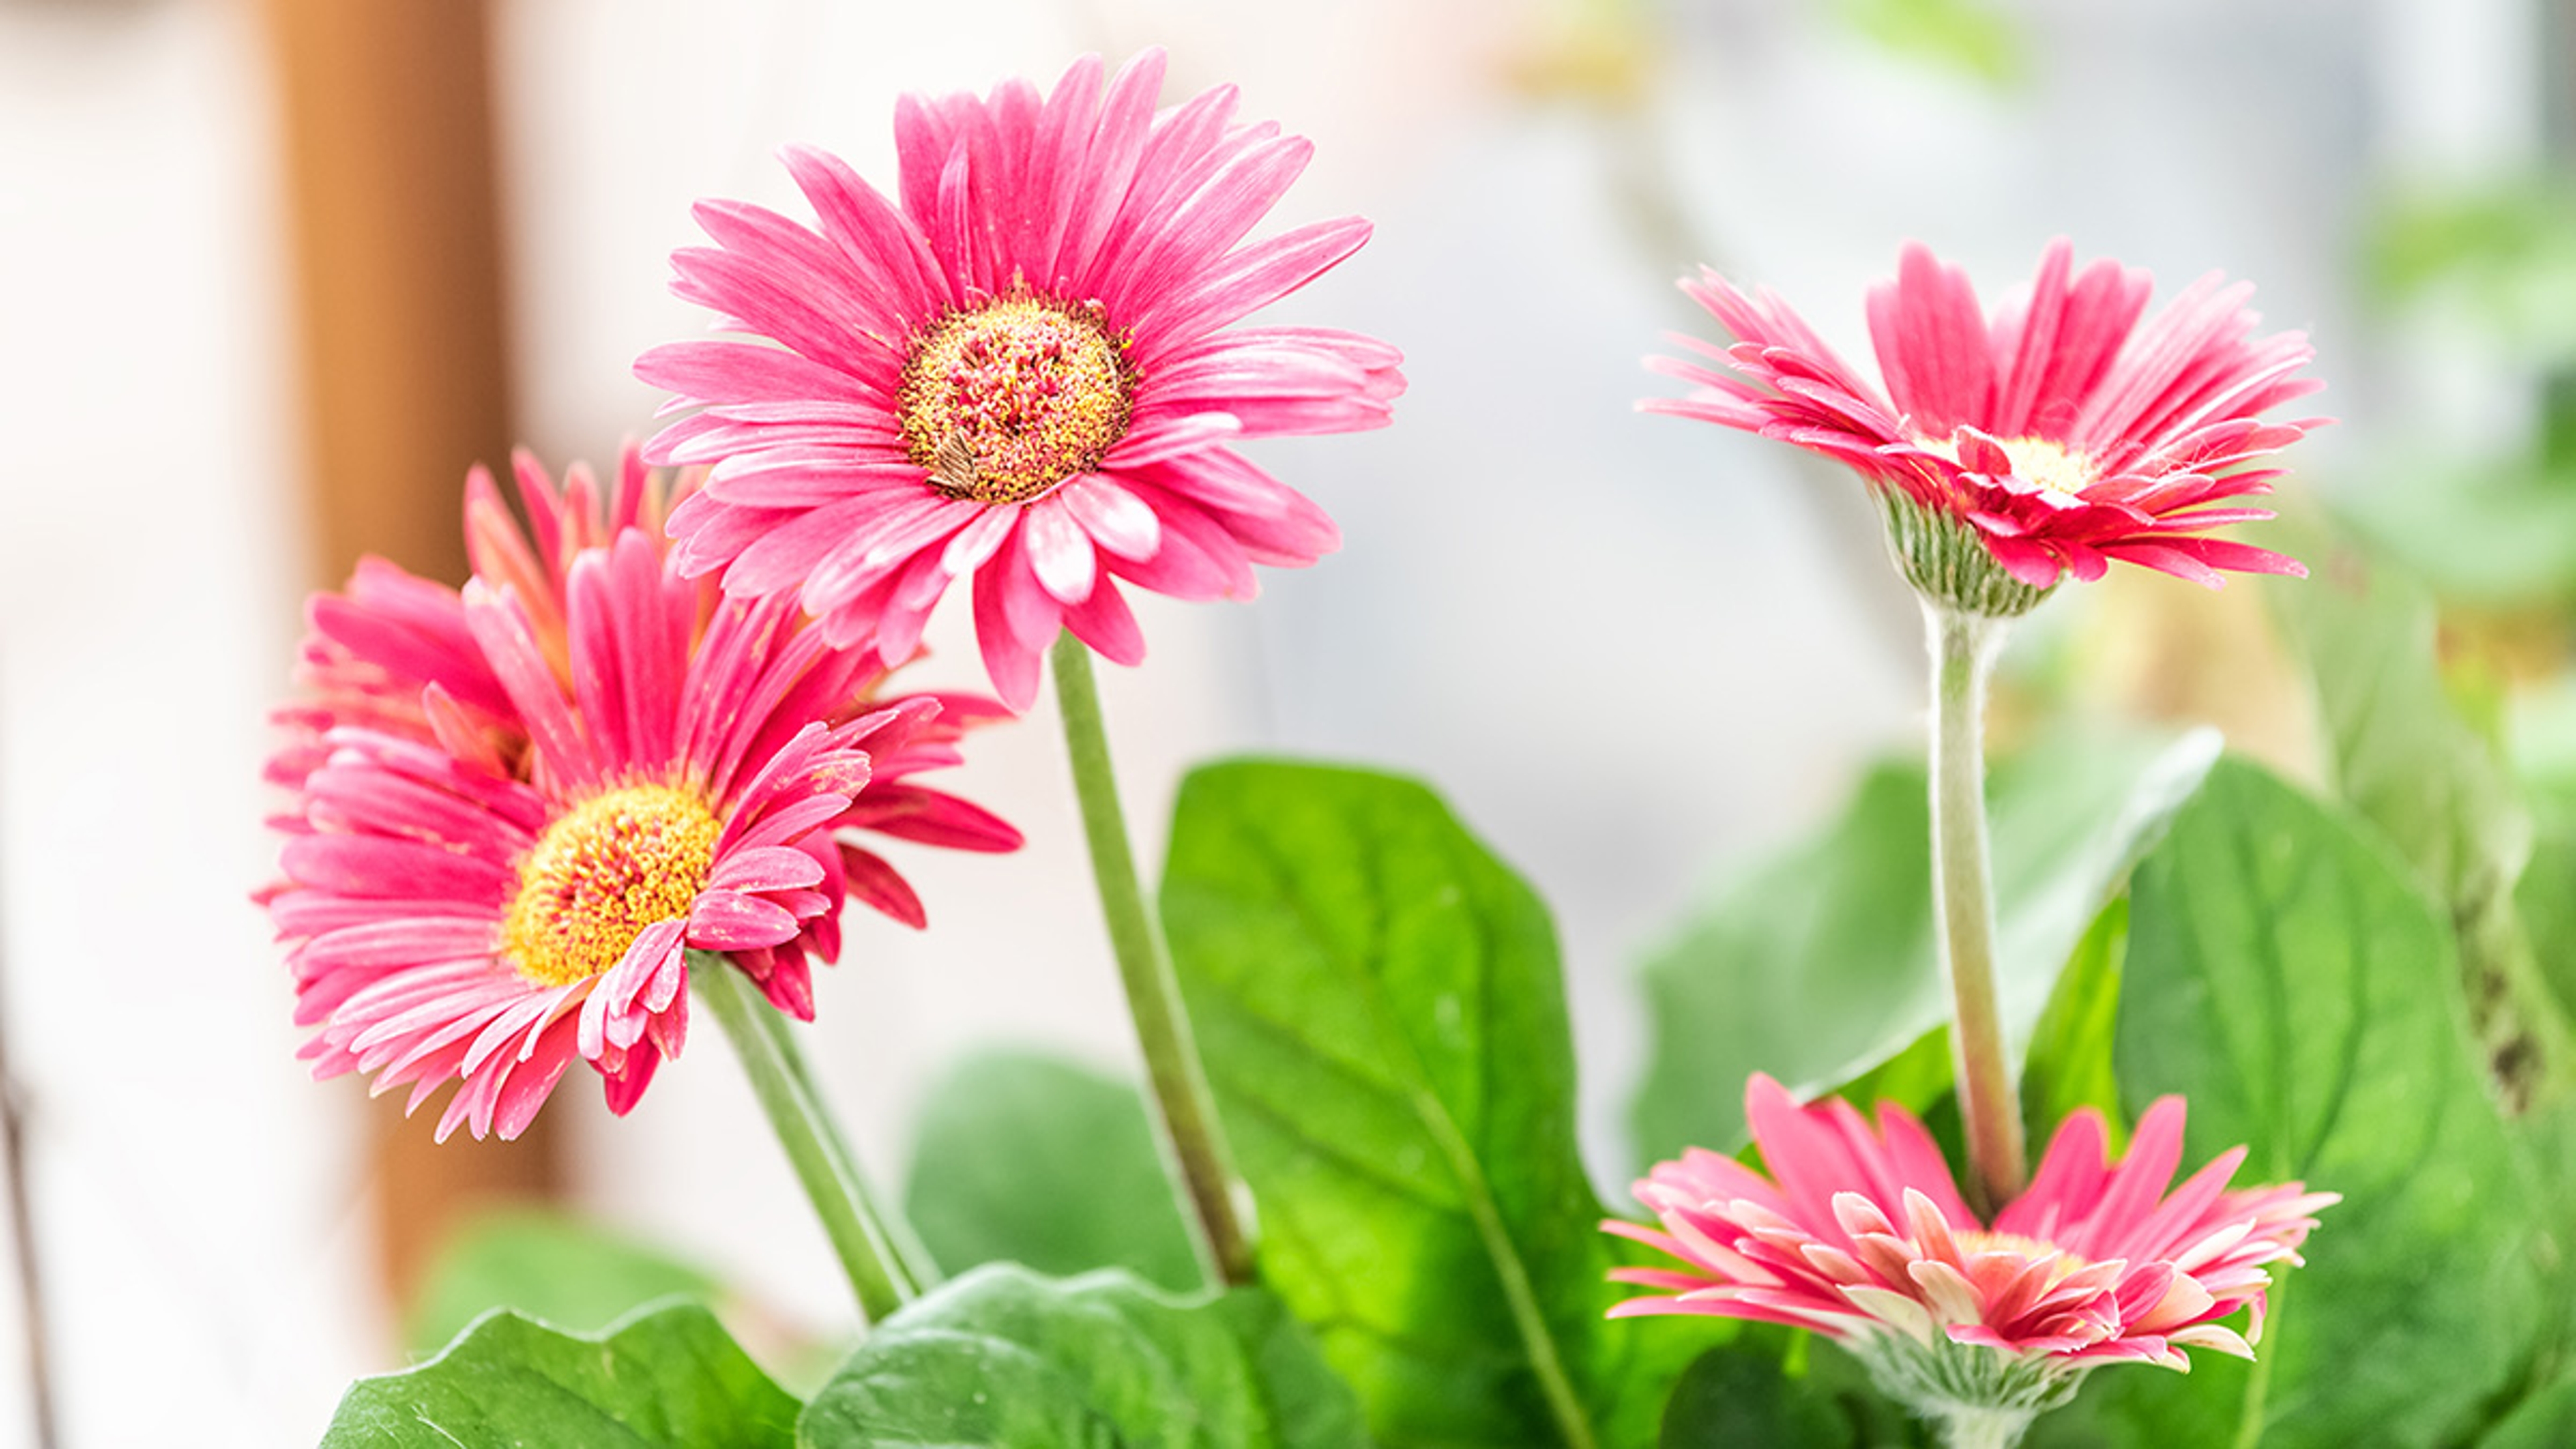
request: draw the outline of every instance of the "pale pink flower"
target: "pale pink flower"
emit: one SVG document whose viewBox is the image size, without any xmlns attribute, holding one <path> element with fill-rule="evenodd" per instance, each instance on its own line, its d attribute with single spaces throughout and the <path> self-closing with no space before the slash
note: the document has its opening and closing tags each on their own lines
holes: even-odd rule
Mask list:
<svg viewBox="0 0 2576 1449">
<path fill-rule="evenodd" d="M 456 589 L 368 557 L 341 592 L 313 595 L 296 675 L 302 697 L 273 713 L 290 737 L 268 762 L 268 778 L 295 789 L 325 757 L 324 734 L 335 726 L 354 726 L 432 744 L 430 686 L 446 730 L 517 773 L 523 770 L 528 731 L 466 623 L 464 600 Z M 871 786 L 834 824 L 847 891 L 873 908 L 916 929 L 927 920 L 920 898 L 889 862 L 861 841 L 861 832 L 954 849 L 1009 852 L 1021 844 L 1020 832 L 988 811 L 912 777 L 959 763 L 966 731 L 1009 714 L 987 696 L 957 692 L 892 692 L 893 669 L 868 651 L 859 651 L 860 667 L 819 673 L 847 695 L 826 700 L 805 689 L 797 706 L 828 725 L 925 700 L 938 709 L 904 708 L 870 738 Z M 529 523 L 523 528 L 487 472 L 474 469 L 465 489 L 465 537 L 475 572 L 488 586 L 510 590 L 528 619 L 531 637 L 560 685 L 571 688 L 573 659 L 566 615 L 568 580 L 579 557 L 634 531 L 665 555 L 664 523 L 673 505 L 696 489 L 705 470 L 651 473 L 631 446 L 606 483 L 575 463 L 559 488 L 532 454 L 514 455 L 513 480 Z M 782 1007 L 810 1018 L 801 967 L 778 979 Z M 712 618 L 722 597 L 710 581 L 694 585 L 695 630 Z M 811 926 L 824 960 L 837 954 L 837 912 Z"/>
<path fill-rule="evenodd" d="M 1896 1396 L 1935 1416 L 1957 1409 L 2041 1409 L 2069 1394 L 2084 1371 L 2103 1363 L 2142 1362 L 2187 1371 L 2186 1347 L 2250 1357 L 2261 1328 L 2271 1263 L 2294 1262 L 2318 1210 L 2340 1199 L 2293 1184 L 2226 1190 L 2246 1151 L 2232 1148 L 2168 1193 L 2182 1150 L 2185 1102 L 2162 1097 L 2142 1116 L 2125 1158 L 2110 1164 L 2100 1114 L 2081 1110 L 2062 1123 L 2028 1189 L 1985 1224 L 1963 1201 L 1940 1150 L 1918 1120 L 1897 1105 L 1881 1104 L 1876 1129 L 1840 1098 L 1801 1108 L 1775 1080 L 1757 1073 L 1746 1088 L 1747 1117 L 1768 1175 L 1704 1149 L 1656 1165 L 1634 1191 L 1662 1228 L 1612 1221 L 1606 1228 L 1674 1256 L 1681 1267 L 1616 1269 L 1613 1278 L 1659 1291 L 1622 1302 L 1611 1315 L 1700 1314 L 1791 1324 L 1843 1339 Z M 2221 1320 L 2249 1311 L 2243 1332 Z M 2006 1402 L 1973 1402 L 1979 1390 Z"/>
<path fill-rule="evenodd" d="M 906 97 L 896 111 L 900 200 L 889 200 L 832 155 L 791 147 L 783 159 L 817 215 L 818 231 L 741 202 L 702 201 L 695 214 L 717 245 L 677 252 L 675 291 L 720 313 L 724 327 L 780 344 L 704 340 L 656 347 L 637 361 L 637 376 L 676 393 L 670 409 L 697 408 L 648 444 L 654 461 L 713 464 L 708 486 L 673 512 L 679 557 L 692 573 L 720 568 L 729 594 L 795 593 L 833 641 L 906 656 L 949 582 L 972 575 L 976 636 L 993 682 L 1015 709 L 1034 698 L 1041 654 L 1064 627 L 1112 661 L 1136 663 L 1145 647 L 1118 582 L 1185 599 L 1252 596 L 1255 564 L 1305 566 L 1339 543 L 1321 509 L 1234 451 L 1238 439 L 1379 427 L 1403 384 L 1396 349 L 1356 333 L 1304 326 L 1233 326 L 1348 257 L 1370 234 L 1366 221 L 1343 217 L 1244 242 L 1306 165 L 1312 147 L 1269 122 L 1239 122 L 1231 86 L 1158 112 L 1164 57 L 1149 50 L 1106 81 L 1098 58 L 1079 60 L 1046 96 L 1019 80 L 984 96 Z"/>
<path fill-rule="evenodd" d="M 1916 244 L 1904 248 L 1897 278 L 1872 289 L 1866 309 L 1886 394 L 1836 356 L 1781 299 L 1765 291 L 1749 297 L 1712 270 L 1680 284 L 1734 336 L 1730 347 L 1677 337 L 1698 359 L 1650 359 L 1648 366 L 1695 385 L 1686 397 L 1647 399 L 1644 409 L 1714 422 L 1794 443 L 1854 468 L 1878 491 L 1970 533 L 2032 601 L 2066 574 L 2092 581 L 2116 558 L 2215 586 L 2221 570 L 2303 575 L 2297 562 L 2264 549 L 2205 536 L 2209 529 L 2273 515 L 2228 501 L 2264 492 L 2281 471 L 2261 461 L 2323 420 L 2267 421 L 2260 415 L 2321 386 L 2294 375 L 2314 354 L 2302 333 L 2254 337 L 2249 286 L 2205 276 L 2142 326 L 2151 277 L 2104 259 L 2076 272 L 2063 239 L 2048 247 L 2027 299 L 1987 320 L 1965 275 Z M 1927 579 L 1900 537 L 1899 554 L 1917 584 L 1941 593 L 1944 581 Z"/>
</svg>

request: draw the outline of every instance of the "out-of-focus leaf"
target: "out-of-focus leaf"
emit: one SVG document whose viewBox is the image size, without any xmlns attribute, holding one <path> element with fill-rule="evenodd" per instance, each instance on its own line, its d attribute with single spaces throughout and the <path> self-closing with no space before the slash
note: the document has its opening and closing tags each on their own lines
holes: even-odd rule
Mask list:
<svg viewBox="0 0 2576 1449">
<path fill-rule="evenodd" d="M 466 1223 L 448 1240 L 430 1269 L 405 1324 L 405 1340 L 415 1355 L 433 1353 L 490 1309 L 504 1306 L 567 1332 L 595 1332 L 647 1302 L 666 1297 L 711 1295 L 717 1286 L 711 1275 L 649 1246 L 572 1216 L 528 1209 L 492 1213 Z"/>
<path fill-rule="evenodd" d="M 2567 1022 L 2540 982 L 2538 962 L 2513 896 L 2532 849 L 2532 819 L 2494 741 L 2472 726 L 2446 688 L 2436 652 L 2434 607 L 2419 587 L 2346 551 L 2331 553 L 2316 577 L 2274 594 L 2311 665 L 2338 794 L 2391 841 L 2444 906 L 2458 941 L 2465 989 L 2490 1066 L 2511 1102 L 2525 1102 L 2540 1090 L 2553 1066 L 2568 1066 Z"/>
<path fill-rule="evenodd" d="M 2422 193 L 2389 199 L 2372 228 L 2365 274 L 2378 292 L 2393 303 L 2441 309 L 2473 320 L 2535 362 L 2554 363 L 2576 358 L 2576 190 L 2562 181 L 2536 179 L 2444 194 Z"/>
<path fill-rule="evenodd" d="M 1892 52 L 1947 69 L 1997 88 L 2018 80 L 2026 67 L 2021 32 L 2005 14 L 1976 0 L 1837 0 L 1835 10 L 1844 22 Z"/>
<path fill-rule="evenodd" d="M 1750 1073 L 1764 1070 L 1805 1095 L 1851 1081 L 1918 1045 L 1948 1014 L 1932 930 L 1926 782 L 1919 767 L 1890 764 L 1872 771 L 1844 815 L 1825 834 L 1741 883 L 1646 966 L 1645 979 L 1653 1044 L 1632 1117 L 1645 1159 L 1671 1157 L 1688 1144 L 1730 1152 L 1745 1142 L 1741 1092 Z M 2217 753 L 2216 736 L 2202 731 L 2176 740 L 2072 735 L 2050 740 L 1998 766 L 1989 793 L 1999 903 L 1999 977 L 2008 1037 L 2026 1042 L 2066 958 L 2141 852 L 2195 787 Z M 1947 1087 L 1946 1074 L 1917 1086 Z M 1931 1104 L 1898 1097 L 1918 1112 Z"/>
<path fill-rule="evenodd" d="M 459 1446 L 578 1445 L 588 1449 L 784 1449 L 793 1442 L 798 1403 L 758 1369 L 703 1306 L 679 1303 L 632 1316 L 601 1335 L 567 1335 L 504 1309 L 487 1314 L 436 1358 L 405 1372 L 360 1380 L 345 1395 L 322 1442 L 322 1449 L 455 1449 Z"/>
<path fill-rule="evenodd" d="M 1013 1264 L 978 1269 L 910 1305 L 871 1333 L 814 1398 L 798 1424 L 796 1442 L 805 1449 L 878 1449 L 979 1446 L 983 1449 L 1130 1449 L 1237 1446 L 1241 1449 L 1363 1449 L 1367 1442 L 1351 1392 L 1326 1369 L 1309 1338 L 1268 1293 L 1248 1288 L 1210 1299 L 1176 1300 L 1120 1271 L 1052 1281 Z"/>
<path fill-rule="evenodd" d="M 2563 1449 L 2576 1442 L 2576 1378 L 2563 1379 L 2524 1400 L 2502 1423 L 2477 1442 L 2478 1449 Z"/>
<path fill-rule="evenodd" d="M 2267 1449 L 2380 1444 L 2400 1449 L 2456 1443 L 2474 1431 L 2527 1364 L 2550 1292 L 2526 1155 L 2515 1146 L 2487 1093 L 2458 987 L 2447 923 L 2369 833 L 2247 764 L 2223 762 L 2134 878 L 2116 1058 L 2124 1103 L 2134 1112 L 2166 1092 L 2188 1097 L 2187 1170 L 2240 1143 L 2250 1150 L 2238 1186 L 2293 1180 L 2342 1193 L 2276 1296 L 2255 1366 L 2204 1351 L 2188 1377 L 2128 1367 L 2095 1372 L 2075 1406 L 2040 1421 L 2032 1446 L 2150 1446 L 2259 1443 Z"/>
<path fill-rule="evenodd" d="M 2337 499 L 2335 514 L 2379 550 L 2416 571 L 2446 599 L 2490 606 L 2563 600 L 2576 590 L 2576 469 L 2526 457 L 2496 457 L 2463 462 L 2456 457 L 2436 455 L 2390 462 L 2376 480 Z"/>
<path fill-rule="evenodd" d="M 907 1215 L 935 1259 L 951 1273 L 992 1261 L 1015 1261 L 1060 1277 L 1106 1267 L 1123 1267 L 1167 1289 L 1183 1291 L 1198 1285 L 1200 1272 L 1161 1165 L 1142 1099 L 1134 1087 L 1078 1065 L 1020 1052 L 988 1051 L 962 1062 L 933 1090 L 919 1124 L 906 1189 Z"/>
<path fill-rule="evenodd" d="M 1604 1277 L 1631 1247 L 1606 1235 L 1576 1152 L 1572 1050 L 1552 925 L 1539 901 L 1419 784 L 1358 771 L 1244 761 L 1198 770 L 1182 789 L 1161 900 L 1177 968 L 1238 1162 L 1259 1200 L 1261 1278 L 1317 1333 L 1326 1357 L 1357 1389 L 1373 1436 L 1391 1449 L 1419 1446 L 1642 1446 L 1651 1443 L 1665 1397 L 1712 1331 L 1693 1322 L 1605 1323 L 1602 1313 L 1626 1293 Z"/>
<path fill-rule="evenodd" d="M 1705 1354 L 1693 1364 L 1668 1405 L 1658 1449 L 1911 1449 L 1936 1442 L 1933 1432 L 1877 1393 L 1859 1364 L 1823 1337 L 1769 1325 L 1748 1325 L 1742 1336 Z"/>
</svg>

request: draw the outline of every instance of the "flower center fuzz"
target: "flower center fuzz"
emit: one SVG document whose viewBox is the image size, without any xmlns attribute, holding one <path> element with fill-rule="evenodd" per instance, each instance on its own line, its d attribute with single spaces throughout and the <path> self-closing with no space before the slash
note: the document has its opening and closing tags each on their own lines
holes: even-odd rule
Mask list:
<svg viewBox="0 0 2576 1449">
<path fill-rule="evenodd" d="M 2015 477 L 2040 489 L 2073 497 L 2097 481 L 2097 471 L 2089 460 L 2057 443 L 2039 438 L 2018 438 L 2003 441 L 2001 445 L 2012 466 Z"/>
<path fill-rule="evenodd" d="M 952 312 L 915 339 L 896 398 L 901 431 L 911 460 L 929 470 L 932 484 L 948 496 L 996 505 L 1031 501 L 1071 475 L 1092 470 L 1128 429 L 1133 379 L 1122 338 L 1114 337 L 1092 309 L 1024 293 L 1014 293 L 969 311 Z"/>
<path fill-rule="evenodd" d="M 640 785 L 608 791 L 583 803 L 550 825 L 520 865 L 520 889 L 502 924 L 502 946 L 510 963 L 529 981 L 546 986 L 566 985 L 603 972 L 616 964 L 646 926 L 687 915 L 711 867 L 722 825 L 696 794 L 663 785 Z"/>
<path fill-rule="evenodd" d="M 1954 1239 L 1962 1254 L 1968 1256 L 1990 1253 L 2009 1253 L 2029 1263 L 2054 1256 L 2047 1284 L 2052 1286 L 2090 1265 L 2089 1260 L 2044 1241 L 2017 1234 L 1971 1230 L 1955 1232 Z"/>
</svg>

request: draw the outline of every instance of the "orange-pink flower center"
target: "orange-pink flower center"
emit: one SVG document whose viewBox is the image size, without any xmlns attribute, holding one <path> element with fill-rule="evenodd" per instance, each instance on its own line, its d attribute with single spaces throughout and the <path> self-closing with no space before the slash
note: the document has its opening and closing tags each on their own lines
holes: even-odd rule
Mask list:
<svg viewBox="0 0 2576 1449">
<path fill-rule="evenodd" d="M 1069 476 L 1093 470 L 1129 427 L 1134 377 L 1125 340 L 1108 329 L 1094 306 L 1088 308 L 1016 291 L 972 309 L 949 313 L 915 338 L 902 374 L 896 405 L 901 432 L 911 460 L 929 470 L 931 484 L 950 497 L 998 505 L 1025 502 L 1042 495 Z"/>
<path fill-rule="evenodd" d="M 611 790 L 589 799 L 550 824 L 519 865 L 520 888 L 502 923 L 503 955 L 528 982 L 557 987 L 588 978 L 615 966 L 647 925 L 687 916 L 712 866 L 722 823 L 697 793 L 665 785 L 645 784 Z"/>
</svg>

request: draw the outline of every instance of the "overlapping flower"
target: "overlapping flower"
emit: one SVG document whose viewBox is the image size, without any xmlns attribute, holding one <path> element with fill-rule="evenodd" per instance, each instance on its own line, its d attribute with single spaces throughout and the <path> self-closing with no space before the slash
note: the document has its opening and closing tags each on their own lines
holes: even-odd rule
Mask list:
<svg viewBox="0 0 2576 1449">
<path fill-rule="evenodd" d="M 851 893 L 917 924 L 919 901 L 873 853 L 834 838 L 855 826 L 982 849 L 1010 849 L 1017 833 L 975 807 L 895 780 L 956 758 L 938 699 L 867 700 L 884 671 L 872 651 L 830 648 L 785 599 L 731 600 L 675 572 L 655 524 L 670 496 L 631 460 L 605 495 L 577 470 L 559 495 L 531 461 L 519 468 L 535 538 L 518 532 L 487 479 L 469 489 L 468 519 L 479 574 L 461 594 L 374 562 L 346 594 L 316 599 L 305 671 L 314 698 L 287 715 L 303 734 L 272 762 L 271 774 L 296 789 L 280 884 L 264 895 L 296 975 L 299 1023 L 318 1029 L 304 1051 L 321 1075 L 370 1072 L 379 1091 L 409 1084 L 413 1108 L 458 1081 L 438 1128 L 516 1136 L 576 1058 L 602 1074 L 611 1106 L 623 1113 L 686 1036 L 688 950 L 722 952 L 784 1010 L 811 1017 L 809 958 L 837 955 L 839 905 Z"/>
<path fill-rule="evenodd" d="M 637 375 L 674 392 L 673 409 L 698 408 L 651 440 L 653 460 L 713 465 L 707 486 L 672 514 L 680 560 L 691 573 L 720 569 L 730 594 L 795 593 L 833 641 L 906 655 L 951 581 L 972 576 L 977 641 L 997 690 L 1016 709 L 1034 698 L 1040 655 L 1064 627 L 1111 660 L 1137 662 L 1144 643 L 1118 582 L 1186 599 L 1251 596 L 1254 564 L 1307 565 L 1339 543 L 1321 509 L 1232 449 L 1237 439 L 1379 427 L 1403 384 L 1396 349 L 1354 333 L 1321 328 L 1233 326 L 1347 257 L 1370 233 L 1357 217 L 1311 224 L 1244 242 L 1305 166 L 1311 147 L 1268 122 L 1238 122 L 1230 86 L 1157 112 L 1163 56 L 1149 51 L 1106 80 L 1097 57 L 1076 63 L 1047 95 L 1015 80 L 984 96 L 907 97 L 898 109 L 899 200 L 889 200 L 831 155 L 791 148 L 785 162 L 817 215 L 818 231 L 758 207 L 709 200 L 696 213 L 716 245 L 675 255 L 676 291 L 719 312 L 723 326 L 780 344 L 710 340 L 659 346 L 638 360 Z"/>
<path fill-rule="evenodd" d="M 1649 366 L 1694 385 L 1686 397 L 1647 399 L 1644 409 L 1695 418 L 1791 442 L 1854 468 L 1886 497 L 1912 505 L 1935 527 L 1962 527 L 2034 601 L 2067 574 L 2093 581 L 2118 559 L 2214 586 L 2221 570 L 2303 574 L 2294 559 L 2206 534 L 2209 529 L 2273 516 L 2233 501 L 2264 492 L 2280 470 L 2263 462 L 2318 421 L 2269 421 L 2262 415 L 2321 386 L 2295 375 L 2313 354 L 2302 333 L 2254 337 L 2248 286 L 2205 277 L 2142 326 L 2151 278 L 2104 259 L 2077 271 L 2064 240 L 2047 249 L 2027 301 L 1987 320 L 1965 275 L 1916 244 L 1904 249 L 1897 279 L 1872 289 L 1867 314 L 1886 394 L 1845 363 L 1776 295 L 1744 293 L 1711 270 L 1681 285 L 1734 336 L 1728 347 L 1680 337 L 1697 359 L 1652 358 Z M 1917 584 L 1937 594 L 1954 586 L 1913 554 L 1899 518 L 1899 553 Z"/>
<path fill-rule="evenodd" d="M 1681 1267 L 1618 1269 L 1614 1278 L 1658 1291 L 1623 1302 L 1612 1314 L 1704 1314 L 1806 1326 L 1850 1342 L 1892 1391 L 1921 1407 L 1935 1389 L 1984 1386 L 2041 1408 L 2091 1366 L 2128 1360 L 2187 1370 L 2186 1347 L 2247 1356 L 2260 1332 L 2270 1263 L 2293 1262 L 2320 1209 L 2340 1199 L 2291 1184 L 2228 1191 L 2245 1150 L 2232 1149 L 2168 1192 L 2181 1155 L 2185 1104 L 2163 1097 L 2142 1116 L 2125 1158 L 2112 1165 L 2100 1115 L 2081 1110 L 2062 1123 L 2029 1188 L 1986 1224 L 1965 1205 L 1937 1145 L 1911 1113 L 1882 1104 L 1875 1129 L 1839 1098 L 1803 1108 L 1774 1080 L 1757 1074 L 1747 1086 L 1746 1111 L 1768 1175 L 1703 1149 L 1657 1165 L 1635 1190 L 1661 1228 L 1614 1221 L 1604 1226 L 1678 1258 Z M 2222 1321 L 2250 1309 L 2243 1333 Z"/>
</svg>

